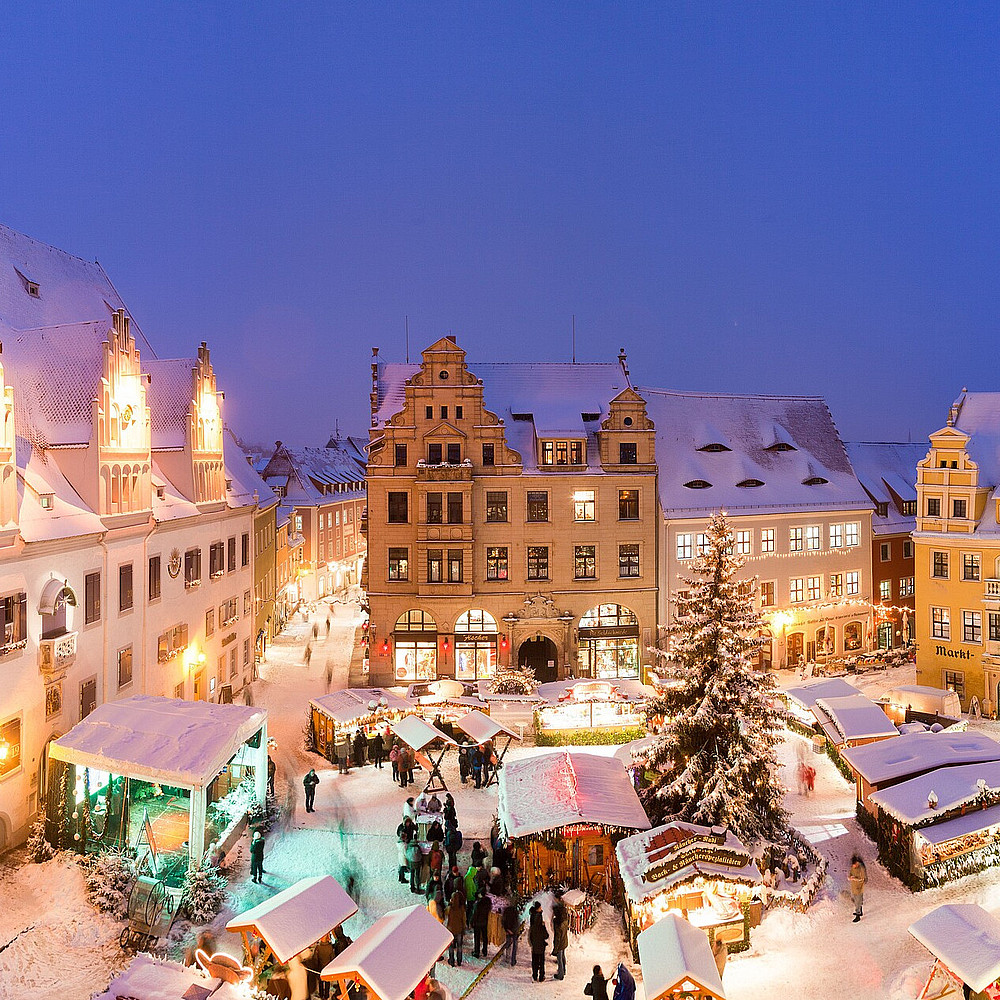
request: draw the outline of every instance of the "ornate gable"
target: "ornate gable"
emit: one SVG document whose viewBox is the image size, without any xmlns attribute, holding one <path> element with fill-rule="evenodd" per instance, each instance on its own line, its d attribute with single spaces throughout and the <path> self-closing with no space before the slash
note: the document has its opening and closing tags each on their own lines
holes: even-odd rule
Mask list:
<svg viewBox="0 0 1000 1000">
<path fill-rule="evenodd" d="M 217 390 L 216 379 L 207 344 L 203 341 L 199 348 L 196 366 L 192 370 L 192 396 L 189 410 L 187 443 L 191 454 L 195 503 L 221 502 L 225 500 L 225 476 L 223 458 L 223 423 L 221 409 L 223 393 Z"/>
</svg>

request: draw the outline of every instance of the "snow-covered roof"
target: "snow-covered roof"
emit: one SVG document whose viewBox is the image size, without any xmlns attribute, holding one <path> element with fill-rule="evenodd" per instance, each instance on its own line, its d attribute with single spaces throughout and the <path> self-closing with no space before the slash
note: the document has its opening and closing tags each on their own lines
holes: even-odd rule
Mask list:
<svg viewBox="0 0 1000 1000">
<path fill-rule="evenodd" d="M 978 993 L 1000 978 L 1000 919 L 995 913 L 987 911 L 977 904 L 942 904 L 909 926 L 909 933 L 962 981 Z"/>
<path fill-rule="evenodd" d="M 850 696 L 818 698 L 812 710 L 821 724 L 825 722 L 823 715 L 828 717 L 840 738 L 834 740 L 835 744 L 861 739 L 879 739 L 899 736 L 895 726 L 888 718 L 882 708 L 860 692 Z"/>
<path fill-rule="evenodd" d="M 134 957 L 128 967 L 112 980 L 106 991 L 95 996 L 92 1000 L 126 1000 L 131 997 L 143 1000 L 178 1000 L 183 997 L 212 997 L 212 1000 L 244 1000 L 246 993 L 243 987 L 228 984 L 217 978 L 211 978 L 196 967 L 189 967 L 173 962 L 157 959 L 146 953 L 140 953 Z M 200 993 L 190 992 L 192 987 L 200 989 Z"/>
<path fill-rule="evenodd" d="M 974 731 L 960 732 L 945 731 L 938 733 L 909 733 L 896 738 L 843 750 L 842 755 L 854 771 L 871 784 L 878 786 L 947 766 L 989 761 L 1000 761 L 1000 743 L 983 733 Z"/>
<path fill-rule="evenodd" d="M 971 392 L 965 391 L 957 401 L 958 415 L 954 425 L 956 429 L 970 436 L 966 449 L 971 459 L 979 466 L 979 487 L 996 486 L 1000 483 L 1000 392 Z"/>
<path fill-rule="evenodd" d="M 371 703 L 380 704 L 384 699 L 386 709 L 398 712 L 410 712 L 414 709 L 412 703 L 386 689 L 378 688 L 349 688 L 339 690 L 311 700 L 310 704 L 320 712 L 339 724 L 347 724 L 372 713 Z"/>
<path fill-rule="evenodd" d="M 725 994 L 714 956 L 706 933 L 675 913 L 669 913 L 638 935 L 637 944 L 646 1000 L 659 1000 L 686 980 L 691 981 L 713 997 L 725 1000 Z"/>
<path fill-rule="evenodd" d="M 1000 761 L 953 766 L 932 771 L 874 792 L 870 796 L 870 801 L 901 822 L 911 826 L 935 817 L 943 816 L 950 811 L 976 799 L 981 792 L 980 781 L 992 792 L 1000 791 Z M 927 803 L 932 791 L 936 797 L 937 805 L 932 807 Z"/>
<path fill-rule="evenodd" d="M 226 478 L 230 485 L 227 494 L 227 501 L 230 507 L 252 506 L 255 501 L 261 511 L 277 505 L 279 499 L 248 460 L 231 429 L 227 425 L 223 433 L 223 454 Z"/>
<path fill-rule="evenodd" d="M 613 698 L 631 701 L 644 701 L 656 698 L 655 690 L 636 679 L 614 678 L 606 680 L 569 679 L 542 684 L 537 689 L 537 694 L 542 700 L 554 704 L 566 698 L 579 697 L 586 691 L 592 689 L 599 691 L 603 688 L 608 688 Z M 598 695 L 593 700 L 603 700 Z"/>
<path fill-rule="evenodd" d="M 284 963 L 321 939 L 357 912 L 358 908 L 355 902 L 331 875 L 323 875 L 302 879 L 258 905 L 236 916 L 226 924 L 226 929 L 233 932 L 252 931 L 264 939 L 280 962 Z"/>
<path fill-rule="evenodd" d="M 899 501 L 916 501 L 916 464 L 925 458 L 928 450 L 927 443 L 861 442 L 847 442 L 846 449 L 855 474 L 875 503 L 887 504 L 887 514 L 882 516 L 876 511 L 873 517 L 873 531 L 875 535 L 909 532 L 915 529 L 915 515 L 906 515 L 901 512 Z"/>
<path fill-rule="evenodd" d="M 937 714 L 958 719 L 961 715 L 961 705 L 957 693 L 951 690 L 913 684 L 915 685 L 900 685 L 890 689 L 883 696 L 889 704 L 908 707 L 914 710 L 928 714 Z"/>
<path fill-rule="evenodd" d="M 321 977 L 326 980 L 359 976 L 377 1000 L 405 1000 L 424 978 L 452 941 L 452 934 L 423 906 L 415 905 L 387 912 L 322 970 Z"/>
<path fill-rule="evenodd" d="M 237 705 L 183 700 L 136 694 L 129 698 L 103 704 L 49 746 L 51 758 L 109 772 L 189 788 L 200 788 L 211 782 L 242 745 L 266 724 L 266 710 Z"/>
<path fill-rule="evenodd" d="M 500 732 L 520 741 L 520 736 L 512 730 L 496 721 L 481 711 L 476 709 L 461 717 L 455 724 L 460 729 L 470 738 L 472 742 L 480 745 L 494 739 Z"/>
<path fill-rule="evenodd" d="M 819 698 L 836 698 L 847 697 L 859 693 L 858 689 L 842 678 L 831 678 L 812 681 L 790 688 L 785 691 L 786 696 L 807 710 L 811 709 Z"/>
<path fill-rule="evenodd" d="M 364 495 L 363 482 L 366 476 L 366 455 L 358 441 L 351 437 L 343 439 L 331 439 L 325 448 L 307 448 L 293 449 L 279 441 L 273 453 L 258 471 L 266 483 L 284 488 L 288 503 L 297 506 L 308 506 L 333 502 L 337 499 L 359 498 Z M 361 488 L 355 488 L 354 483 L 362 483 Z"/>
<path fill-rule="evenodd" d="M 591 754 L 560 751 L 507 763 L 500 771 L 498 812 L 500 823 L 508 837 L 523 837 L 576 824 L 596 824 L 635 830 L 649 830 L 650 823 L 621 760 Z"/>
<path fill-rule="evenodd" d="M 147 393 L 147 403 L 150 409 L 152 450 L 182 449 L 185 445 L 193 388 L 193 371 L 197 365 L 197 360 L 190 358 L 155 360 L 143 360 L 143 369 L 150 377 Z"/>
<path fill-rule="evenodd" d="M 943 844 L 965 836 L 1000 826 L 1000 805 L 995 805 L 988 808 L 971 811 L 940 823 L 920 828 L 917 833 L 931 844 L 938 845 Z"/>
<path fill-rule="evenodd" d="M 627 896 L 634 902 L 639 902 L 700 876 L 717 877 L 721 879 L 753 884 L 762 882 L 760 871 L 745 845 L 728 829 L 715 830 L 711 828 L 683 822 L 673 822 L 624 838 L 616 846 L 620 872 Z"/>
<path fill-rule="evenodd" d="M 773 511 L 870 508 L 872 503 L 856 477 L 827 405 L 822 398 L 681 392 L 643 387 L 636 389 L 647 400 L 647 414 L 655 426 L 660 499 L 665 518 L 696 517 L 721 508 L 729 511 L 752 510 L 756 515 Z M 708 482 L 711 488 L 692 488 L 685 483 Z M 760 486 L 739 486 L 748 482 L 760 482 Z M 721 450 L 703 450 L 711 446 L 721 446 Z"/>
<path fill-rule="evenodd" d="M 409 715 L 391 724 L 392 731 L 409 746 L 418 751 L 434 742 L 439 740 L 453 746 L 458 746 L 456 741 L 419 716 L 415 715 Z"/>
</svg>

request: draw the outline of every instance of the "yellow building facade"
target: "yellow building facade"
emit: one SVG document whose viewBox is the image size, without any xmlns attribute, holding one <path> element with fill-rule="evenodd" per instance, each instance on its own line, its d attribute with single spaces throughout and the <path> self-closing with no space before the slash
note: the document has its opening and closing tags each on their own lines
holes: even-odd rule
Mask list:
<svg viewBox="0 0 1000 1000">
<path fill-rule="evenodd" d="M 964 710 L 994 713 L 1000 700 L 1000 497 L 997 489 L 1000 476 L 1000 393 L 971 393 L 964 391 L 951 407 L 946 426 L 930 435 L 930 449 L 917 468 L 918 519 L 914 536 L 918 684 L 955 690 L 960 696 Z"/>
</svg>

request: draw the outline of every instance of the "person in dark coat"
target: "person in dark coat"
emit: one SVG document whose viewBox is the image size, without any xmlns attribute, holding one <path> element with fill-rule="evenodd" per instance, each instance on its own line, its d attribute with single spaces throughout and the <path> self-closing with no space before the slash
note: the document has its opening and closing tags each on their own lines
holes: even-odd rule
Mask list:
<svg viewBox="0 0 1000 1000">
<path fill-rule="evenodd" d="M 636 984 L 634 979 L 629 971 L 623 963 L 619 963 L 614 979 L 615 987 L 613 995 L 613 1000 L 635 1000 L 636 990 Z"/>
<path fill-rule="evenodd" d="M 452 794 L 447 792 L 443 806 L 443 814 L 445 825 L 450 827 L 457 828 L 457 812 L 454 800 Z"/>
<path fill-rule="evenodd" d="M 463 941 L 466 924 L 466 902 L 464 892 L 459 889 L 453 894 L 449 903 L 445 924 L 454 937 L 449 949 L 449 965 L 461 967 L 463 959 Z"/>
<path fill-rule="evenodd" d="M 428 828 L 426 838 L 429 842 L 440 841 L 444 839 L 444 831 L 440 822 L 436 819 L 434 819 Z"/>
<path fill-rule="evenodd" d="M 593 973 L 591 981 L 584 987 L 584 994 L 591 997 L 595 1000 L 609 1000 L 607 992 L 607 982 L 604 976 L 600 965 L 593 966 Z"/>
<path fill-rule="evenodd" d="M 327 935 L 314 946 L 311 964 L 314 971 L 309 978 L 309 983 L 313 984 L 313 979 L 315 975 L 315 986 L 310 985 L 310 990 L 315 989 L 318 993 L 320 1000 L 329 1000 L 331 982 L 320 979 L 319 975 L 325 967 L 332 961 L 335 956 L 334 946 Z"/>
<path fill-rule="evenodd" d="M 264 841 L 263 836 L 259 830 L 254 833 L 250 846 L 251 874 L 252 881 L 259 884 L 263 881 L 263 873 Z"/>
<path fill-rule="evenodd" d="M 315 812 L 314 803 L 316 788 L 320 779 L 313 768 L 303 777 L 303 783 L 305 791 L 305 807 L 307 812 Z"/>
<path fill-rule="evenodd" d="M 471 860 L 473 865 L 480 868 L 486 856 L 486 852 L 482 847 L 479 841 L 474 841 L 471 852 Z"/>
<path fill-rule="evenodd" d="M 532 955 L 532 977 L 534 981 L 540 982 L 545 980 L 545 951 L 549 933 L 545 925 L 540 902 L 536 901 L 532 906 L 529 915 L 529 924 L 528 937 Z"/>
<path fill-rule="evenodd" d="M 482 788 L 483 778 L 483 756 L 482 749 L 477 746 L 471 752 L 471 764 L 473 780 L 477 789 Z"/>
<path fill-rule="evenodd" d="M 559 980 L 564 979 L 566 974 L 566 950 L 568 946 L 569 924 L 569 913 L 560 893 L 557 893 L 552 913 L 553 939 L 553 953 L 557 962 L 557 968 L 553 978 Z"/>
<path fill-rule="evenodd" d="M 462 835 L 460 830 L 456 827 L 447 827 L 442 843 L 448 855 L 449 868 L 455 866 L 457 862 L 457 855 L 462 845 Z"/>
<path fill-rule="evenodd" d="M 452 865 L 447 876 L 444 881 L 444 893 L 446 900 L 450 900 L 452 895 L 460 888 L 464 891 L 464 879 L 457 865 Z"/>
<path fill-rule="evenodd" d="M 359 729 L 355 733 L 353 741 L 353 759 L 356 766 L 362 766 L 366 763 L 367 749 L 367 739 L 364 733 Z"/>
<path fill-rule="evenodd" d="M 517 966 L 517 946 L 521 927 L 519 911 L 512 901 L 508 900 L 503 911 L 501 919 L 503 929 L 505 933 L 505 942 L 502 949 L 508 955 L 509 963 L 512 967 Z"/>
<path fill-rule="evenodd" d="M 276 765 L 269 753 L 267 760 L 267 788 L 268 794 L 275 795 L 274 781 L 276 772 Z"/>
<path fill-rule="evenodd" d="M 371 741 L 371 757 L 375 768 L 379 769 L 383 769 L 383 761 L 385 754 L 385 746 L 384 739 L 381 733 L 378 731 Z"/>
<path fill-rule="evenodd" d="M 472 922 L 474 938 L 474 945 L 473 956 L 488 958 L 488 943 L 487 932 L 491 906 L 490 899 L 486 893 L 481 893 L 476 900 L 472 916 Z"/>
<path fill-rule="evenodd" d="M 461 747 L 459 751 L 459 770 L 461 782 L 466 784 L 471 773 L 472 768 L 469 750 L 465 747 Z"/>
</svg>

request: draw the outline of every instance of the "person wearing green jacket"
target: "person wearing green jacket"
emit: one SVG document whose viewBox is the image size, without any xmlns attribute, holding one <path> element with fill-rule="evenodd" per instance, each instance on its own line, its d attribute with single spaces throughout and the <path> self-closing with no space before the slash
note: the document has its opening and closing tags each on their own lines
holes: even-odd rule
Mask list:
<svg viewBox="0 0 1000 1000">
<path fill-rule="evenodd" d="M 477 897 L 478 893 L 477 877 L 479 873 L 479 867 L 473 864 L 469 868 L 465 876 L 466 900 L 473 900 Z"/>
</svg>

